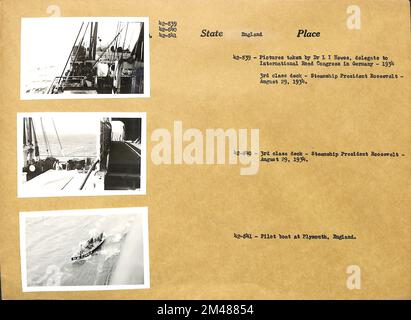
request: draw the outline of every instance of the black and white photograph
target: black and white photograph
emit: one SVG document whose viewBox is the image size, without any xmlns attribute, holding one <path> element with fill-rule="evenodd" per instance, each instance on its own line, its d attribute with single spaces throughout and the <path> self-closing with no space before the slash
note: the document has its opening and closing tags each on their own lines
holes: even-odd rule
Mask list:
<svg viewBox="0 0 411 320">
<path fill-rule="evenodd" d="M 38 291 L 68 291 L 138 289 L 149 288 L 148 220 L 146 207 L 120 208 L 56 211 L 30 212 L 20 212 L 20 248 L 23 292 Z"/>
<path fill-rule="evenodd" d="M 137 98 L 150 96 L 148 32 L 148 18 L 90 18 L 62 18 L 22 18 L 21 23 L 21 83 L 20 94 L 22 100 L 37 99 Z"/>
<path fill-rule="evenodd" d="M 146 193 L 146 113 L 73 113 L 69 112 L 51 113 L 17 113 L 18 197 L 86 196 L 101 195 L 140 195 Z"/>
</svg>

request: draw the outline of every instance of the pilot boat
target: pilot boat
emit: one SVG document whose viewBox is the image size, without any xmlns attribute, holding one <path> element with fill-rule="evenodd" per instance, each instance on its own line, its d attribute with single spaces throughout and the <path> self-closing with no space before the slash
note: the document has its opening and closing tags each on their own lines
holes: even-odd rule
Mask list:
<svg viewBox="0 0 411 320">
<path fill-rule="evenodd" d="M 85 258 L 90 256 L 91 255 L 98 249 L 99 249 L 104 242 L 105 241 L 105 237 L 103 233 L 101 233 L 96 237 L 92 237 L 88 239 L 85 245 L 81 245 L 79 251 L 71 257 L 71 261 L 77 261 Z"/>
</svg>

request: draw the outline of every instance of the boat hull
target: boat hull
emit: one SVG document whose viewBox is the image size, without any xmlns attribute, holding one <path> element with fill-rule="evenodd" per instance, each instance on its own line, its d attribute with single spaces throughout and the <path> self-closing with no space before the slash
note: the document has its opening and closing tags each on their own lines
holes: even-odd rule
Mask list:
<svg viewBox="0 0 411 320">
<path fill-rule="evenodd" d="M 97 250 L 100 248 L 103 243 L 104 243 L 105 239 L 103 239 L 91 249 L 80 255 L 76 255 L 72 257 L 71 256 L 71 261 L 76 261 L 81 260 L 90 256 Z"/>
</svg>

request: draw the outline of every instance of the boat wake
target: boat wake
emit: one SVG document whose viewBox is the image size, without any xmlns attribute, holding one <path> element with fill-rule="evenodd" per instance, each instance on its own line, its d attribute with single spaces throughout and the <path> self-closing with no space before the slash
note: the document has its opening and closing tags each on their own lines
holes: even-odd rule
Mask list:
<svg viewBox="0 0 411 320">
<path fill-rule="evenodd" d="M 47 266 L 46 271 L 44 275 L 31 281 L 30 285 L 37 286 L 65 286 L 88 285 L 106 285 L 111 276 L 111 273 L 115 266 L 120 255 L 121 245 L 128 233 L 109 235 L 100 248 L 99 248 L 89 256 L 73 261 L 66 260 L 68 261 L 61 266 L 55 265 L 55 264 Z M 79 245 L 85 246 L 88 241 L 80 241 Z M 97 234 L 94 230 L 91 230 L 89 235 L 94 236 Z"/>
<path fill-rule="evenodd" d="M 141 224 L 136 218 L 125 239 L 122 243 L 121 250 L 117 264 L 116 264 L 111 277 L 109 283 L 113 285 L 138 284 L 144 284 L 144 274 L 143 253 L 141 249 L 143 246 L 143 237 L 141 228 Z"/>
<path fill-rule="evenodd" d="M 134 216 L 120 223 L 104 217 L 90 218 L 88 225 L 80 227 L 67 228 L 66 219 L 65 228 L 58 232 L 45 224 L 32 224 L 38 230 L 51 230 L 47 235 L 44 231 L 43 237 L 39 237 L 40 232 L 35 232 L 31 238 L 31 244 L 30 269 L 28 269 L 27 280 L 28 286 L 85 286 L 115 284 L 144 284 L 143 254 L 142 249 L 143 238 L 140 218 Z M 75 238 L 80 239 L 77 246 L 72 246 Z M 94 238 L 94 243 L 82 240 Z M 83 249 L 82 255 L 78 253 L 81 245 Z M 77 257 L 72 262 L 71 257 Z"/>
</svg>

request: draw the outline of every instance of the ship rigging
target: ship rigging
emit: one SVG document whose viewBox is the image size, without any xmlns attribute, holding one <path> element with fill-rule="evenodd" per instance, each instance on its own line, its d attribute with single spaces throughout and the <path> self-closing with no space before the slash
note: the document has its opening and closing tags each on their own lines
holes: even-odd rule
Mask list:
<svg viewBox="0 0 411 320">
<path fill-rule="evenodd" d="M 105 118 L 95 119 L 99 124 L 100 135 L 96 132 L 97 145 L 95 155 L 71 156 L 66 155 L 55 121 L 52 117 L 23 117 L 23 186 L 27 191 L 36 192 L 44 192 L 48 190 L 56 191 L 91 190 L 135 190 L 140 188 L 141 164 L 141 118 Z M 53 141 L 53 146 L 46 128 L 46 120 L 52 128 L 56 137 Z M 37 135 L 42 132 L 42 143 L 40 144 Z M 57 147 L 61 150 L 57 155 L 55 152 Z M 78 146 L 82 146 L 82 142 L 77 142 Z"/>
<path fill-rule="evenodd" d="M 115 35 L 109 42 L 108 45 L 102 46 L 102 39 L 98 36 L 99 28 L 99 22 L 83 22 L 80 27 L 60 76 L 55 77 L 46 93 L 53 94 L 71 93 L 76 94 L 141 94 L 144 90 L 144 23 L 140 22 L 118 22 Z M 132 42 L 137 29 L 139 33 L 137 39 L 133 44 Z"/>
</svg>

